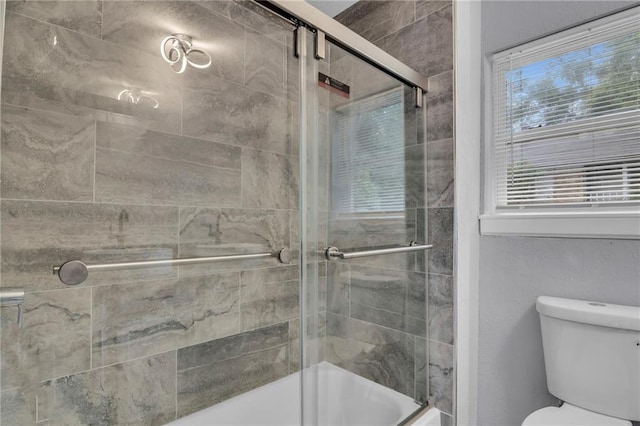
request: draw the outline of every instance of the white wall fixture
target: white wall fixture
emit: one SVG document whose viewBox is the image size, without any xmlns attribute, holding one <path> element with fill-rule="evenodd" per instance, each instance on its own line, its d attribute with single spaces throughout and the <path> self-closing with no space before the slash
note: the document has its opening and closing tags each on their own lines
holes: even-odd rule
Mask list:
<svg viewBox="0 0 640 426">
<path fill-rule="evenodd" d="M 198 69 L 204 69 L 209 67 L 212 62 L 211 56 L 202 50 L 193 48 L 193 44 L 192 37 L 184 34 L 174 34 L 163 39 L 160 46 L 161 54 L 164 60 L 170 64 L 173 70 L 177 73 L 183 73 L 186 69 L 188 65 Z M 194 59 L 199 56 L 203 57 L 199 61 Z"/>
</svg>

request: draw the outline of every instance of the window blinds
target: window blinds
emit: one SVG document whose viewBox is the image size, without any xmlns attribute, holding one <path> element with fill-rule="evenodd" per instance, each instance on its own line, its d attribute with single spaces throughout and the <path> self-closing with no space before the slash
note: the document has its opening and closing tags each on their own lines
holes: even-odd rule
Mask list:
<svg viewBox="0 0 640 426">
<path fill-rule="evenodd" d="M 525 49 L 495 55 L 493 61 L 493 164 L 495 175 L 493 183 L 497 209 L 534 207 L 585 206 L 640 203 L 640 7 L 633 13 L 627 13 L 621 18 L 602 24 L 595 23 L 587 30 L 545 40 Z"/>
<path fill-rule="evenodd" d="M 332 157 L 332 210 L 335 214 L 378 213 L 395 212 L 404 210 L 405 205 L 403 92 L 401 87 L 350 104 L 335 111 L 333 115 L 335 124 L 334 131 Z"/>
</svg>

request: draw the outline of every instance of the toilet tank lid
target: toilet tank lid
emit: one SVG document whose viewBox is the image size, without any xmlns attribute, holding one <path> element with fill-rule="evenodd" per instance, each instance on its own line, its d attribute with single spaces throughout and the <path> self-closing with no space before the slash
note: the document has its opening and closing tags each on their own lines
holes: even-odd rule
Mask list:
<svg viewBox="0 0 640 426">
<path fill-rule="evenodd" d="M 545 296 L 541 296 L 537 298 L 536 309 L 542 315 L 572 321 L 600 326 L 638 331 L 640 331 L 640 307 L 634 306 L 619 305 L 589 301 L 568 299 Z"/>
</svg>

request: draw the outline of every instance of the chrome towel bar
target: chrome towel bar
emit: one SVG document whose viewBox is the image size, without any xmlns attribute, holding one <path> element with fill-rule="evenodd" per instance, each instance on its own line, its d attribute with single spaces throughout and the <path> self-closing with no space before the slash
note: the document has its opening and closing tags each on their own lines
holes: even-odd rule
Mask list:
<svg viewBox="0 0 640 426">
<path fill-rule="evenodd" d="M 426 250 L 432 248 L 432 245 L 420 244 L 414 241 L 411 241 L 408 246 L 405 246 L 390 248 L 367 250 L 362 251 L 346 252 L 347 253 L 341 251 L 335 247 L 330 247 L 325 250 L 325 257 L 331 261 L 339 259 L 345 260 L 371 256 L 391 254 L 412 252 Z"/>
<path fill-rule="evenodd" d="M 169 266 L 176 266 L 202 264 L 220 261 L 260 259 L 274 257 L 284 264 L 290 263 L 291 259 L 291 254 L 289 248 L 282 248 L 276 252 L 272 252 L 248 254 L 240 254 L 203 257 L 184 258 L 128 262 L 112 263 L 88 265 L 78 260 L 74 260 L 66 262 L 62 265 L 53 267 L 53 274 L 58 276 L 63 283 L 69 285 L 79 285 L 87 279 L 89 272 L 121 270 L 152 267 Z"/>
</svg>

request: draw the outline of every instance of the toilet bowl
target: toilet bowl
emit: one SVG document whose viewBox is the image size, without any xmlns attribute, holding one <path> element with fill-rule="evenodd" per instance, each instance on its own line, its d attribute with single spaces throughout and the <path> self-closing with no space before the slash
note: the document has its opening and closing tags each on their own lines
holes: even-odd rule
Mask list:
<svg viewBox="0 0 640 426">
<path fill-rule="evenodd" d="M 566 403 L 559 407 L 546 407 L 538 410 L 530 414 L 523 422 L 521 426 L 632 426 L 631 422 L 593 412 Z"/>
<path fill-rule="evenodd" d="M 542 408 L 530 414 L 521 426 L 632 426 L 631 421 L 640 421 L 640 307 L 608 304 L 596 302 L 548 297 L 538 297 L 536 305 L 540 318 L 547 385 L 549 392 L 565 403 L 561 406 Z"/>
</svg>

